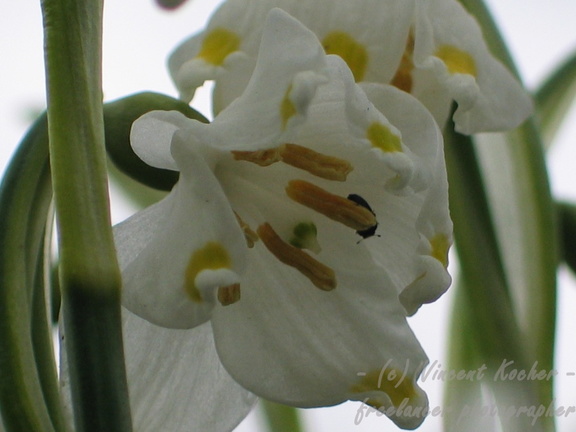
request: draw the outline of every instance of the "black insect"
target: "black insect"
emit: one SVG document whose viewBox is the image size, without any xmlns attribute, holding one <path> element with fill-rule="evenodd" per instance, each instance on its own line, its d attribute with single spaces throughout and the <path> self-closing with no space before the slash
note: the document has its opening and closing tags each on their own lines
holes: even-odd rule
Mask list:
<svg viewBox="0 0 576 432">
<path fill-rule="evenodd" d="M 366 200 L 359 195 L 355 194 L 349 194 L 346 198 L 370 211 L 375 217 L 376 215 Z M 376 235 L 376 231 L 378 226 L 378 221 L 374 225 L 366 229 L 357 231 L 355 232 L 364 239 L 371 237 Z"/>
</svg>

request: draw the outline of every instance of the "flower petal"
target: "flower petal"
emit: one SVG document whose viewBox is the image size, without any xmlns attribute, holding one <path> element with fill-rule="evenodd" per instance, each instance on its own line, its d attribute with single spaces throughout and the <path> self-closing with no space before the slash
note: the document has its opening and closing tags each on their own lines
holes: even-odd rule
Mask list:
<svg viewBox="0 0 576 432">
<path fill-rule="evenodd" d="M 151 324 L 126 311 L 124 323 L 124 335 L 127 364 L 127 370 L 135 430 L 155 432 L 162 430 L 177 432 L 184 432 L 192 430 L 213 431 L 232 430 L 250 411 L 256 399 L 254 395 L 244 389 L 231 378 L 221 364 L 214 346 L 212 330 L 208 323 L 190 330 L 165 329 Z"/>
<path fill-rule="evenodd" d="M 172 137 L 175 132 L 188 124 L 190 120 L 182 114 L 176 111 L 152 111 L 142 116 L 133 123 L 131 131 L 131 144 L 134 151 L 144 162 L 154 167 L 173 170 L 178 169 L 174 161 L 170 152 L 170 146 L 172 141 Z"/>
<path fill-rule="evenodd" d="M 226 309 L 216 307 L 212 321 L 218 353 L 228 372 L 246 388 L 261 396 L 286 404 L 304 407 L 334 405 L 349 399 L 366 401 L 377 407 L 398 406 L 405 398 L 407 404 L 422 409 L 427 406 L 427 398 L 415 383 L 427 360 L 406 321 L 403 306 L 399 303 L 396 291 L 384 272 L 349 268 L 338 272 L 338 288 L 328 292 L 316 289 L 302 276 L 289 267 L 271 259 L 269 254 L 260 247 L 257 251 L 260 256 L 250 261 L 245 282 L 246 294 L 242 301 Z M 415 427 L 423 421 L 422 416 L 392 416 L 392 420 L 403 427 Z M 404 385 L 397 385 L 398 381 L 377 380 L 381 370 L 404 377 Z"/>
<path fill-rule="evenodd" d="M 184 432 L 192 430 L 213 431 L 232 430 L 250 411 L 257 398 L 233 380 L 222 366 L 215 349 L 211 326 L 207 323 L 190 330 L 165 329 L 152 324 L 123 309 L 122 314 L 127 374 L 134 429 L 140 432 L 155 432 L 159 431 Z M 66 340 L 62 335 L 60 375 L 64 407 L 71 424 L 72 413 L 67 359 L 65 346 Z"/>
<path fill-rule="evenodd" d="M 414 93 L 418 98 L 421 91 L 431 94 L 430 86 L 437 89 L 435 93 L 448 93 L 459 105 L 454 117 L 457 131 L 468 134 L 484 131 L 492 131 L 509 129 L 517 126 L 528 117 L 532 110 L 532 103 L 527 93 L 508 70 L 489 52 L 478 23 L 456 0 L 436 0 L 424 1 L 420 0 L 417 4 L 417 18 L 415 28 L 414 62 L 417 68 L 432 70 L 434 74 L 433 80 L 423 83 L 420 76 L 420 83 L 415 83 Z M 440 108 L 440 116 L 447 112 L 448 107 Z M 439 112 L 437 105 L 434 111 Z"/>
<path fill-rule="evenodd" d="M 290 139 L 290 134 L 294 125 L 301 122 L 319 85 L 327 81 L 325 55 L 314 34 L 293 18 L 279 9 L 274 9 L 269 14 L 264 27 L 258 58 L 254 72 L 243 94 L 216 117 L 210 129 L 221 137 L 216 145 L 220 148 L 254 150 L 269 147 Z M 258 127 L 254 127 L 254 121 L 258 121 Z"/>
<path fill-rule="evenodd" d="M 448 250 L 452 243 L 452 225 L 448 208 L 448 186 L 441 134 L 432 117 L 419 102 L 408 94 L 392 87 L 375 84 L 364 84 L 363 88 L 377 109 L 381 110 L 403 133 L 403 139 L 418 159 L 424 181 L 428 184 L 427 188 L 419 192 L 421 199 L 415 226 L 420 236 L 420 242 L 416 261 L 417 275 L 416 279 L 407 283 L 401 293 L 400 298 L 410 316 L 424 303 L 429 303 L 439 298 L 449 287 L 451 279 L 447 271 L 448 257 Z M 394 258 L 384 255 L 387 251 L 381 248 L 372 248 L 373 252 L 380 262 L 387 263 Z M 372 242 L 369 247 L 376 245 Z"/>
<path fill-rule="evenodd" d="M 201 81 L 207 79 L 217 79 L 216 90 L 222 77 L 227 81 L 230 74 L 222 73 L 238 62 L 246 62 L 246 57 L 255 59 L 265 16 L 276 6 L 296 18 L 316 34 L 327 54 L 337 54 L 347 62 L 357 81 L 388 82 L 393 76 L 401 57 L 413 17 L 415 0 L 361 0 L 353 2 L 322 0 L 307 2 L 292 0 L 227 0 L 214 14 L 204 32 L 189 39 L 176 50 L 170 60 L 170 70 L 176 85 L 184 95 L 189 95 L 192 87 L 201 85 Z M 202 46 L 213 33 L 223 29 L 237 35 L 240 41 L 238 51 L 231 52 L 221 66 L 216 67 L 203 61 L 199 56 Z M 226 90 L 217 90 L 220 108 L 225 107 L 225 101 L 231 101 L 240 95 L 241 89 L 228 85 Z"/>
<path fill-rule="evenodd" d="M 115 227 L 124 285 L 123 304 L 134 313 L 158 325 L 176 328 L 190 328 L 209 320 L 216 298 L 215 291 L 238 283 L 245 264 L 244 251 L 246 244 L 241 228 L 218 183 L 198 148 L 193 152 L 188 149 L 189 142 L 182 143 L 180 133 L 174 136 L 173 153 L 181 172 L 180 179 L 172 191 L 165 199 L 121 224 Z"/>
</svg>

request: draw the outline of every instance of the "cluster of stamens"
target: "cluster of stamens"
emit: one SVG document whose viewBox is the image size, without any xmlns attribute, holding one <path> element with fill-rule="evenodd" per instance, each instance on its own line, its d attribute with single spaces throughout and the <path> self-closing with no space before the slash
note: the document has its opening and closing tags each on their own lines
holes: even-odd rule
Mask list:
<svg viewBox="0 0 576 432">
<path fill-rule="evenodd" d="M 275 148 L 256 151 L 232 151 L 235 160 L 249 162 L 264 167 L 280 162 L 305 171 L 317 177 L 334 181 L 346 181 L 348 175 L 354 167 L 346 160 L 324 154 L 296 144 L 287 143 Z M 313 285 L 324 291 L 329 291 L 338 286 L 334 270 L 319 261 L 302 248 L 283 240 L 268 222 L 260 223 L 255 233 L 237 213 L 237 220 L 244 233 L 248 247 L 253 247 L 256 240 L 260 239 L 266 248 L 281 262 L 297 270 L 311 281 Z M 366 230 L 377 225 L 376 217 L 372 211 L 345 197 L 334 194 L 310 182 L 296 179 L 288 182 L 285 191 L 290 199 L 315 211 L 358 232 Z M 227 297 L 227 290 L 221 294 L 227 305 L 230 299 L 239 299 L 239 287 L 233 287 L 234 295 Z M 218 297 L 221 302 L 219 289 Z"/>
</svg>

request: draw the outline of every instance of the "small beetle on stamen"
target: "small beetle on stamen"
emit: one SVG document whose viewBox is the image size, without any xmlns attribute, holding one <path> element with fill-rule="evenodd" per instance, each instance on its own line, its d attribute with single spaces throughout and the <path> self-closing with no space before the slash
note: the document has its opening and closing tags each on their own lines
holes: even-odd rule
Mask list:
<svg viewBox="0 0 576 432">
<path fill-rule="evenodd" d="M 375 217 L 376 215 L 366 200 L 359 195 L 355 194 L 349 194 L 346 198 L 370 211 Z M 378 221 L 372 226 L 363 230 L 358 230 L 355 232 L 363 238 L 357 243 L 359 243 L 364 239 L 375 236 L 380 237 L 380 236 L 375 234 L 378 226 Z"/>
</svg>

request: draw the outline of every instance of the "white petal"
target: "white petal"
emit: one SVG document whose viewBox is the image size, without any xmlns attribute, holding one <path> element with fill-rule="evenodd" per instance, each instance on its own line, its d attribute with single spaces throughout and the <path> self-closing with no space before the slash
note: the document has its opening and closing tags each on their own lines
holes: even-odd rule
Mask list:
<svg viewBox="0 0 576 432">
<path fill-rule="evenodd" d="M 345 268 L 337 273 L 339 284 L 335 290 L 326 292 L 314 288 L 307 280 L 292 269 L 272 259 L 267 252 L 262 250 L 259 257 L 252 259 L 245 282 L 246 289 L 242 301 L 225 309 L 217 307 L 212 321 L 218 353 L 228 372 L 246 388 L 261 396 L 286 404 L 305 407 L 332 405 L 349 399 L 362 400 L 370 398 L 372 402 L 390 406 L 390 399 L 383 390 L 389 391 L 395 401 L 407 396 L 412 404 L 423 407 L 427 404 L 426 398 L 415 382 L 427 360 L 406 322 L 404 310 L 397 297 L 396 290 L 383 272 L 365 272 L 360 269 Z M 367 381 L 363 375 L 377 376 L 383 367 L 404 374 L 407 386 L 394 395 L 393 386 Z M 394 418 L 399 425 L 414 427 L 421 423 L 422 418 Z"/>
<path fill-rule="evenodd" d="M 151 324 L 126 311 L 124 323 L 125 352 L 127 360 L 127 369 L 135 431 L 154 432 L 160 431 L 183 432 L 195 430 L 221 432 L 230 431 L 248 414 L 256 399 L 254 395 L 244 389 L 231 378 L 221 364 L 214 346 L 211 326 L 207 323 L 191 330 L 164 329 Z"/>
<path fill-rule="evenodd" d="M 505 130 L 515 127 L 525 120 L 532 111 L 532 104 L 527 93 L 507 69 L 490 53 L 482 35 L 480 27 L 473 17 L 455 0 L 420 0 L 417 4 L 418 15 L 415 28 L 414 62 L 416 67 L 434 70 L 436 82 L 431 86 L 444 86 L 450 95 L 459 105 L 455 114 L 456 130 L 468 134 L 483 131 Z M 452 71 L 449 59 L 445 60 L 440 53 L 444 49 L 456 54 L 458 66 Z"/>
<path fill-rule="evenodd" d="M 256 67 L 244 93 L 216 117 L 211 128 L 219 137 L 219 148 L 255 150 L 277 145 L 282 141 L 289 140 L 290 133 L 295 122 L 301 121 L 318 86 L 327 80 L 325 76 L 325 55 L 315 36 L 297 21 L 279 9 L 270 12 L 264 29 Z M 287 103 L 294 112 L 282 112 L 283 103 Z"/>
<path fill-rule="evenodd" d="M 448 198 L 448 186 L 441 134 L 433 118 L 416 99 L 406 93 L 392 87 L 373 84 L 368 84 L 363 86 L 370 99 L 402 132 L 404 141 L 418 158 L 428 187 L 420 193 L 420 206 L 415 226 L 421 237 L 418 256 L 415 262 L 417 277 L 414 281 L 410 281 L 402 291 L 400 299 L 411 316 L 422 304 L 434 301 L 446 291 L 451 282 L 446 266 L 431 255 L 444 256 L 444 251 L 432 250 L 431 239 L 436 248 L 446 247 L 446 255 L 452 242 L 452 223 L 449 215 Z M 381 256 L 381 249 L 373 249 L 376 255 Z"/>
<path fill-rule="evenodd" d="M 176 111 L 153 111 L 144 115 L 135 121 L 132 126 L 130 139 L 133 150 L 144 162 L 154 167 L 173 170 L 178 170 L 174 161 L 170 152 L 172 137 L 176 131 L 188 124 L 190 120 L 182 114 Z"/>
<path fill-rule="evenodd" d="M 180 180 L 169 195 L 159 203 L 119 225 L 115 228 L 120 261 L 126 264 L 122 267 L 123 285 L 123 304 L 134 313 L 158 325 L 176 328 L 190 328 L 209 320 L 215 300 L 215 289 L 239 282 L 245 263 L 244 250 L 246 246 L 245 239 L 227 200 L 198 148 L 187 149 L 190 144 L 177 141 L 181 138 L 177 133 L 173 153 L 181 170 Z M 216 246 L 221 254 L 225 254 L 230 263 L 198 268 L 191 275 L 187 273 L 194 257 L 202 256 L 210 246 Z M 191 285 L 197 292 L 190 293 Z"/>
<path fill-rule="evenodd" d="M 193 93 L 193 87 L 200 85 L 203 79 L 216 79 L 218 89 L 220 77 L 226 77 L 231 64 L 227 62 L 222 67 L 214 67 L 197 58 L 203 39 L 214 29 L 222 28 L 237 34 L 240 40 L 239 52 L 251 59 L 256 57 L 265 18 L 269 11 L 276 7 L 280 8 L 296 18 L 316 34 L 329 53 L 341 54 L 348 62 L 359 80 L 386 83 L 392 78 L 402 55 L 413 17 L 415 5 L 414 0 L 360 0 L 353 2 L 335 2 L 331 0 L 317 0 L 313 2 L 305 2 L 294 0 L 227 0 L 213 15 L 205 31 L 191 38 L 179 47 L 170 59 L 170 68 L 172 76 L 185 99 L 189 99 Z M 226 90 L 218 90 L 221 110 L 241 93 L 236 89 L 234 94 L 228 94 Z M 336 35 L 344 36 L 344 40 L 336 38 L 336 47 L 330 44 L 330 37 Z M 351 42 L 355 47 L 352 51 L 348 50 L 347 42 Z"/>
<path fill-rule="evenodd" d="M 127 373 L 134 430 L 141 432 L 155 432 L 159 431 L 182 432 L 196 430 L 220 432 L 232 430 L 250 411 L 257 398 L 233 380 L 222 366 L 215 349 L 211 325 L 205 324 L 191 330 L 177 330 L 158 327 L 123 309 L 123 333 Z M 72 414 L 69 375 L 64 335 L 61 333 L 60 362 L 60 378 L 65 412 L 71 425 Z"/>
</svg>

